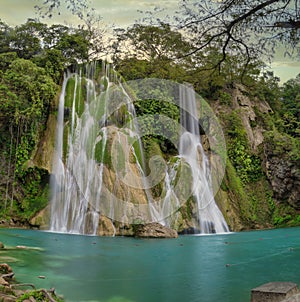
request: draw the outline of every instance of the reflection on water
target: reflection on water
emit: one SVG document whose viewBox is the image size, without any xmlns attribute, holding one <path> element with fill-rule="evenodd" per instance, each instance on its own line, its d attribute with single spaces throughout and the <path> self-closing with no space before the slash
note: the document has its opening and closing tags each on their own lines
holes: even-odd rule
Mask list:
<svg viewBox="0 0 300 302">
<path fill-rule="evenodd" d="M 49 288 L 53 287 L 69 301 L 76 302 L 90 301 L 105 302 L 171 302 L 194 301 L 208 302 L 223 301 L 250 301 L 250 290 L 261 284 L 272 281 L 290 281 L 300 284 L 300 228 L 283 229 L 204 236 L 182 236 L 177 239 L 159 239 L 109 238 L 61 234 L 28 230 L 0 229 L 0 239 L 8 249 L 0 250 L 0 262 L 6 262 L 12 265 L 18 281 L 35 283 L 39 287 Z M 13 248 L 18 245 L 32 248 Z M 37 278 L 42 275 L 45 279 Z"/>
</svg>

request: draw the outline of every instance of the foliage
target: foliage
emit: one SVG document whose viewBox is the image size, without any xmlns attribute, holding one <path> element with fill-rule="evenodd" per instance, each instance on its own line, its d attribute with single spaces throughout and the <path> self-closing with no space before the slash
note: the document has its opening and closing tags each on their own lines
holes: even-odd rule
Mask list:
<svg viewBox="0 0 300 302">
<path fill-rule="evenodd" d="M 239 176 L 243 182 L 245 184 L 249 182 L 257 181 L 262 175 L 261 160 L 257 155 L 251 153 L 248 143 L 247 135 L 239 116 L 236 111 L 232 111 L 228 116 L 227 123 L 228 144 L 228 155 L 236 170 Z"/>
<path fill-rule="evenodd" d="M 4 72 L 5 71 L 8 69 L 12 61 L 15 61 L 13 60 L 17 59 L 17 54 L 13 52 L 5 52 L 0 54 L 0 70 Z"/>
<path fill-rule="evenodd" d="M 35 5 L 35 8 L 38 14 L 41 18 L 51 18 L 56 13 L 60 15 L 62 10 L 65 9 L 72 14 L 77 17 L 79 21 L 79 25 L 77 30 L 74 30 L 80 35 L 73 37 L 74 42 L 78 39 L 79 44 L 77 45 L 73 43 L 70 45 L 72 49 L 76 48 L 79 50 L 88 50 L 86 54 L 86 59 L 90 60 L 93 59 L 99 59 L 99 57 L 107 54 L 107 50 L 105 47 L 104 36 L 107 31 L 107 27 L 101 22 L 102 18 L 90 4 L 91 4 L 89 0 L 79 0 L 81 1 L 71 0 L 60 1 L 54 0 L 44 0 L 41 5 Z M 83 44 L 87 42 L 88 49 L 84 49 Z M 84 38 L 85 42 L 82 44 L 80 39 Z M 54 25 L 54 27 L 63 27 L 60 25 Z M 68 43 L 67 41 L 64 42 Z"/>
<path fill-rule="evenodd" d="M 298 138 L 295 138 L 283 133 L 277 132 L 279 131 L 273 130 L 275 131 L 265 131 L 264 135 L 266 142 L 265 146 L 268 151 L 275 156 L 278 156 L 283 157 L 292 161 L 299 161 L 300 159 L 300 142 Z"/>
<path fill-rule="evenodd" d="M 53 294 L 46 291 L 47 290 L 40 289 L 39 290 L 35 290 L 27 291 L 22 295 L 19 297 L 18 297 L 16 301 L 19 302 L 31 300 L 31 298 L 38 302 L 45 302 L 50 301 L 61 302 L 65 301 L 62 298 L 58 297 L 53 293 Z"/>
<path fill-rule="evenodd" d="M 273 217 L 273 223 L 275 227 L 282 227 L 295 226 L 299 226 L 300 222 L 300 216 L 294 208 L 287 204 L 281 203 L 277 204 L 274 210 Z"/>
<path fill-rule="evenodd" d="M 281 103 L 282 107 L 281 114 L 283 125 L 283 130 L 288 134 L 294 137 L 300 137 L 300 73 L 295 79 L 291 79 L 284 83 L 281 89 Z"/>
<path fill-rule="evenodd" d="M 172 30 L 169 24 L 161 22 L 157 25 L 151 25 L 135 24 L 131 27 L 127 28 L 127 30 L 121 29 L 116 29 L 117 39 L 114 45 L 115 55 L 116 58 L 120 57 L 135 58 L 142 60 L 152 61 L 156 59 L 180 62 L 180 58 L 184 57 L 187 52 L 191 50 L 191 46 L 182 36 L 180 32 Z"/>
<path fill-rule="evenodd" d="M 255 86 L 255 89 L 253 95 L 254 96 L 259 98 L 259 100 L 266 101 L 270 106 L 274 112 L 278 112 L 280 110 L 281 106 L 279 99 L 280 93 L 279 83 L 280 79 L 278 77 L 274 76 L 274 73 L 270 71 L 271 72 L 264 72 L 257 82 Z"/>
<path fill-rule="evenodd" d="M 61 82 L 63 72 L 65 68 L 66 60 L 66 59 L 61 51 L 57 49 L 45 49 L 42 54 L 33 58 L 33 62 L 38 66 L 44 68 L 47 75 L 51 76 L 54 82 L 58 84 L 62 83 Z"/>
<path fill-rule="evenodd" d="M 80 28 L 74 28 L 62 25 L 53 25 L 49 26 L 45 24 L 29 18 L 26 23 L 20 25 L 12 28 L 0 24 L 0 53 L 7 53 L 11 52 L 16 53 L 19 58 L 34 60 L 37 63 L 42 67 L 51 66 L 60 72 L 62 71 L 61 66 L 65 67 L 75 62 L 83 62 L 88 60 L 92 48 L 89 33 L 86 29 Z M 54 65 L 58 62 L 58 66 Z M 56 73 L 53 74 L 57 77 Z"/>
<path fill-rule="evenodd" d="M 29 60 L 21 59 L 16 59 L 11 63 L 9 68 L 1 75 L 0 73 L 0 83 L 3 83 L 0 87 L 1 99 L 0 110 L 5 113 L 16 126 L 20 124 L 29 128 L 33 126 L 38 121 L 43 117 L 45 117 L 50 105 L 50 101 L 55 97 L 57 87 L 49 76 L 47 76 L 45 70 L 37 66 Z"/>
<path fill-rule="evenodd" d="M 46 207 L 48 203 L 49 195 L 49 186 L 48 184 L 49 180 L 48 176 L 48 172 L 42 169 L 36 168 L 29 168 L 22 172 L 23 176 L 18 178 L 21 183 L 23 188 L 23 197 L 21 201 L 17 201 L 17 205 L 16 212 L 18 216 L 25 220 L 29 220 L 40 210 Z"/>
<path fill-rule="evenodd" d="M 0 130 L 3 143 L 0 149 L 6 163 L 7 168 L 5 195 L 1 194 L 4 201 L 1 207 L 1 216 L 9 214 L 20 218 L 18 219 L 28 219 L 37 211 L 46 205 L 48 199 L 47 190 L 43 180 L 46 173 L 38 170 L 28 169 L 28 164 L 44 129 L 50 108 L 50 104 L 56 95 L 58 87 L 44 68 L 39 67 L 31 61 L 22 58 L 18 58 L 15 53 L 1 53 L 2 61 L 0 79 L 0 110 L 3 123 Z"/>
<path fill-rule="evenodd" d="M 42 43 L 41 45 L 43 33 L 46 32 L 46 25 L 39 22 L 36 22 L 32 20 L 28 20 L 27 23 L 17 26 L 11 33 L 9 44 L 11 49 L 11 51 L 15 51 L 20 58 L 29 59 L 38 54 L 42 51 Z"/>
</svg>

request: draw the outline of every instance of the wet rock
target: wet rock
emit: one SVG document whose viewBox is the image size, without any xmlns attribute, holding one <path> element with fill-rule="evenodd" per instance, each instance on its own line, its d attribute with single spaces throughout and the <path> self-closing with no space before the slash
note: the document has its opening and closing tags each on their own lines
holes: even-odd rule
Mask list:
<svg viewBox="0 0 300 302">
<path fill-rule="evenodd" d="M 185 229 L 178 233 L 181 235 L 186 235 L 199 234 L 201 232 L 200 229 L 197 229 L 193 227 L 189 227 Z"/>
<path fill-rule="evenodd" d="M 140 225 L 136 225 L 135 231 L 134 235 L 137 237 L 144 238 L 177 238 L 178 236 L 177 232 L 174 230 L 164 226 L 158 223 L 154 222 L 155 223 L 151 223 Z"/>
<path fill-rule="evenodd" d="M 107 217 L 106 216 L 100 215 L 98 226 L 97 234 L 100 236 L 114 236 L 115 234 L 115 228 L 112 221 Z"/>
<path fill-rule="evenodd" d="M 0 301 L 7 302 L 15 302 L 17 299 L 18 298 L 12 295 L 8 295 L 2 294 L 0 292 Z"/>
<path fill-rule="evenodd" d="M 5 263 L 1 263 L 0 266 L 0 274 L 8 274 L 13 272 L 12 268 L 7 264 Z"/>
<path fill-rule="evenodd" d="M 0 249 L 4 248 L 4 245 L 1 241 L 0 244 Z"/>
<path fill-rule="evenodd" d="M 4 278 L 0 276 L 0 286 L 8 286 L 9 284 Z"/>
</svg>

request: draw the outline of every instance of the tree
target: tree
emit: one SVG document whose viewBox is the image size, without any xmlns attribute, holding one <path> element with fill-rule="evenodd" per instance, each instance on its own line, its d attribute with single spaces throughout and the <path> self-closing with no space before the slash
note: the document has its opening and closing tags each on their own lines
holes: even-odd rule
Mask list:
<svg viewBox="0 0 300 302">
<path fill-rule="evenodd" d="M 10 66 L 0 78 L 0 83 L 2 83 L 2 91 L 0 108 L 15 108 L 9 113 L 14 115 L 14 123 L 17 124 L 21 121 L 27 124 L 33 123 L 47 114 L 51 100 L 53 99 L 56 93 L 56 86 L 51 78 L 46 73 L 44 69 L 37 66 L 31 61 L 23 59 L 17 59 L 10 63 Z"/>
<path fill-rule="evenodd" d="M 16 27 L 11 34 L 10 41 L 9 45 L 11 50 L 16 52 L 20 58 L 29 59 L 38 54 L 42 52 L 42 39 L 45 33 L 46 33 L 47 25 L 36 21 L 31 19 L 29 19 L 26 23 Z"/>
<path fill-rule="evenodd" d="M 116 38 L 113 45 L 113 60 L 116 67 L 127 80 L 145 77 L 154 77 L 167 79 L 171 79 L 179 81 L 183 80 L 182 77 L 187 71 L 195 66 L 190 57 L 184 56 L 192 47 L 179 32 L 171 29 L 170 25 L 162 22 L 158 25 L 150 25 L 136 24 L 126 29 L 117 29 L 115 34 Z"/>
<path fill-rule="evenodd" d="M 86 39 L 86 35 L 84 35 L 84 31 L 79 32 L 78 30 L 77 32 L 71 33 L 63 37 L 57 44 L 55 48 L 59 50 L 63 53 L 63 55 L 69 63 L 84 62 L 86 62 L 88 59 L 89 48 L 90 42 Z"/>
<path fill-rule="evenodd" d="M 77 30 L 84 34 L 85 40 L 89 42 L 88 53 L 88 60 L 93 59 L 99 59 L 99 57 L 107 55 L 107 52 L 104 46 L 105 45 L 104 40 L 105 33 L 107 32 L 107 28 L 102 22 L 102 18 L 91 5 L 89 0 L 68 0 L 62 1 L 58 0 L 44 0 L 42 5 L 36 5 L 35 7 L 40 17 L 45 18 L 52 18 L 54 13 L 60 14 L 61 7 L 64 7 L 68 10 L 75 16 L 79 18 L 79 24 Z M 73 38 L 76 40 L 75 35 Z M 58 27 L 63 27 L 59 25 Z"/>
<path fill-rule="evenodd" d="M 291 79 L 284 83 L 282 89 L 282 100 L 284 108 L 290 111 L 299 121 L 300 123 L 300 74 L 298 74 L 295 79 Z"/>
<path fill-rule="evenodd" d="M 125 30 L 123 29 L 117 29 L 116 32 L 117 39 L 115 43 L 115 49 L 116 55 L 123 57 L 134 57 L 138 59 L 144 59 L 148 61 L 156 59 L 165 59 L 177 61 L 179 57 L 183 57 L 190 51 L 192 46 L 186 41 L 178 31 L 172 30 L 170 25 L 162 22 L 157 25 L 151 25 L 135 24 Z"/>
<path fill-rule="evenodd" d="M 11 28 L 5 23 L 0 20 L 0 53 L 10 52 L 8 51 L 10 51 L 9 42 L 10 44 L 10 39 L 12 28 Z"/>
<path fill-rule="evenodd" d="M 195 48 L 187 55 L 192 55 L 200 51 L 204 51 L 211 46 L 219 49 L 222 55 L 215 66 L 220 68 L 225 59 L 229 54 L 233 55 L 238 53 L 244 56 L 244 64 L 246 65 L 254 58 L 264 55 L 270 55 L 276 47 L 282 44 L 285 48 L 287 53 L 295 53 L 300 55 L 300 49 L 299 45 L 300 37 L 300 19 L 299 0 L 231 0 L 217 1 L 205 0 L 201 1 L 189 0 L 182 0 L 180 14 L 175 17 L 181 29 L 185 32 L 185 36 L 189 37 Z"/>
<path fill-rule="evenodd" d="M 75 62 L 84 62 L 88 61 L 91 50 L 93 46 L 90 39 L 90 34 L 87 30 L 80 27 L 76 28 L 57 24 L 49 26 L 34 19 L 30 19 L 25 23 L 13 28 L 8 27 L 5 23 L 0 22 L 0 54 L 14 53 L 20 58 L 32 60 L 41 67 L 46 68 L 57 82 L 61 78 L 59 74 L 67 66 Z M 12 60 L 5 60 L 9 57 L 7 55 L 2 58 L 6 61 L 1 61 L 0 68 L 8 67 Z"/>
<path fill-rule="evenodd" d="M 295 79 L 291 79 L 286 82 L 281 89 L 282 113 L 282 118 L 285 131 L 289 134 L 295 137 L 300 137 L 300 73 Z"/>
</svg>

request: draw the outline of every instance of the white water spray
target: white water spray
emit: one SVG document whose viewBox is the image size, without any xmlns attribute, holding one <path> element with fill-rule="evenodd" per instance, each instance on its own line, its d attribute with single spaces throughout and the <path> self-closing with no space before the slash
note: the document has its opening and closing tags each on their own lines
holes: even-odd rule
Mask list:
<svg viewBox="0 0 300 302">
<path fill-rule="evenodd" d="M 195 230 L 200 227 L 200 233 L 204 234 L 213 233 L 221 233 L 230 231 L 227 224 L 215 201 L 211 181 L 211 176 L 209 162 L 201 144 L 198 117 L 194 90 L 186 85 L 180 85 L 181 119 L 181 123 L 184 129 L 185 129 L 180 138 L 179 149 L 180 156 L 189 164 L 192 175 L 193 182 L 192 187 L 193 196 L 197 209 L 197 218 L 199 226 L 195 226 Z"/>
</svg>

